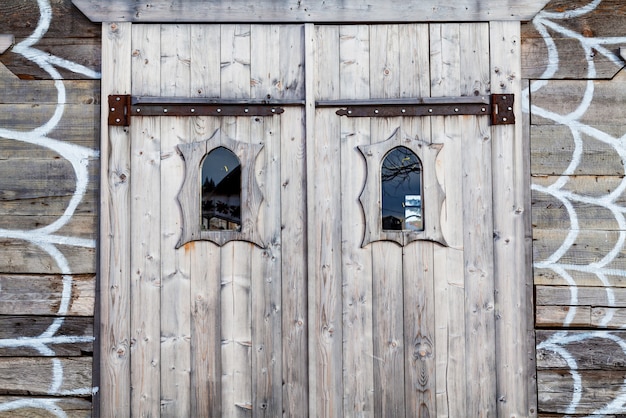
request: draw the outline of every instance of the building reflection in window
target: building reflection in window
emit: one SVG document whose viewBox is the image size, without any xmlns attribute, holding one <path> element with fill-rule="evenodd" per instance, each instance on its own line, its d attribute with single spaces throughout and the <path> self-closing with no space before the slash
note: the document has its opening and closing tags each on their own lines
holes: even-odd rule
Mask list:
<svg viewBox="0 0 626 418">
<path fill-rule="evenodd" d="M 418 156 L 412 151 L 405 147 L 396 147 L 386 155 L 382 163 L 381 176 L 382 208 L 382 230 L 397 230 L 420 231 L 424 230 L 422 211 L 422 165 Z"/>
<path fill-rule="evenodd" d="M 205 158 L 202 164 L 202 180 L 201 216 L 202 230 L 234 230 L 239 231 L 241 226 L 241 172 L 240 161 L 233 152 L 223 147 L 218 147 L 211 151 Z"/>
</svg>

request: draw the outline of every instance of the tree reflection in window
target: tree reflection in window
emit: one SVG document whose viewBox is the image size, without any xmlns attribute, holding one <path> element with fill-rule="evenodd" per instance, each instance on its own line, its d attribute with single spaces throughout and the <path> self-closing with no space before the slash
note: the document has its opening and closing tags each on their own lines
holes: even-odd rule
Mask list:
<svg viewBox="0 0 626 418">
<path fill-rule="evenodd" d="M 202 230 L 234 230 L 239 231 L 241 226 L 241 172 L 240 161 L 233 152 L 223 147 L 217 147 L 206 156 L 202 165 L 202 182 L 201 215 Z"/>
<path fill-rule="evenodd" d="M 412 151 L 405 147 L 396 147 L 387 154 L 382 163 L 381 175 L 382 207 L 382 230 L 397 230 L 424 231 L 424 226 L 422 211 L 422 165 L 418 156 Z"/>
</svg>

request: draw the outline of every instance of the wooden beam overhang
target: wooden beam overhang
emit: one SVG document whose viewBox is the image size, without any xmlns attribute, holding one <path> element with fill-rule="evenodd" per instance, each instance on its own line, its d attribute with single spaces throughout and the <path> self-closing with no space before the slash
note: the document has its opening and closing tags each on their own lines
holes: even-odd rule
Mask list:
<svg viewBox="0 0 626 418">
<path fill-rule="evenodd" d="M 457 0 L 453 2 L 443 2 L 439 0 L 416 0 L 404 2 L 394 2 L 387 0 L 327 0 L 323 2 L 316 0 L 160 0 L 153 1 L 119 0 L 104 1 L 99 0 L 72 0 L 73 4 L 77 7 L 93 22 L 134 22 L 139 23 L 162 22 L 215 23 L 237 22 L 242 23 L 289 23 L 300 22 L 320 23 L 405 22 L 429 22 L 520 21 L 528 21 L 546 5 L 549 0 Z"/>
</svg>

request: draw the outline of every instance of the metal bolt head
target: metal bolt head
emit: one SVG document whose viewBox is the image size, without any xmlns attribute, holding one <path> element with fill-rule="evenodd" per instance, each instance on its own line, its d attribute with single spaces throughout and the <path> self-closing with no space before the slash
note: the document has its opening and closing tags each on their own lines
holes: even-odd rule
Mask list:
<svg viewBox="0 0 626 418">
<path fill-rule="evenodd" d="M 220 113 L 221 111 L 220 107 L 219 109 L 218 107 L 217 112 Z"/>
<path fill-rule="evenodd" d="M 195 109 L 193 108 L 189 110 L 192 112 L 190 113 L 195 113 Z"/>
<path fill-rule="evenodd" d="M 163 112 L 166 113 L 169 111 L 167 109 L 163 109 Z"/>
<path fill-rule="evenodd" d="M 505 118 L 504 116 L 502 120 L 504 121 L 502 122 L 504 122 L 508 121 L 507 120 L 506 116 Z"/>
<path fill-rule="evenodd" d="M 433 109 L 428 109 L 428 112 L 431 113 L 433 112 Z"/>
<path fill-rule="evenodd" d="M 109 110 L 112 112 L 114 112 L 116 109 L 114 107 Z"/>
</svg>

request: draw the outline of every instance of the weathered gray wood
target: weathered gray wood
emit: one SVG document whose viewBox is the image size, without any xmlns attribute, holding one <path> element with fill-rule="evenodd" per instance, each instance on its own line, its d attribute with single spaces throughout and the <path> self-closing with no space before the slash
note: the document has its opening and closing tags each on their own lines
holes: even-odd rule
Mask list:
<svg viewBox="0 0 626 418">
<path fill-rule="evenodd" d="M 37 104 L 54 104 L 58 103 L 59 97 L 59 92 L 53 80 L 21 80 L 13 75 L 1 62 L 0 64 L 0 78 L 2 81 L 4 89 L 0 102 L 2 104 L 24 104 L 28 103 Z M 63 83 L 65 87 L 65 104 L 98 105 L 100 102 L 100 82 L 93 80 L 64 80 Z M 93 122 L 95 130 L 99 127 L 97 120 Z"/>
<path fill-rule="evenodd" d="M 442 228 L 448 247 L 434 247 L 435 281 L 435 311 L 436 395 L 437 414 L 452 416 L 464 416 L 467 412 L 466 404 L 465 321 L 465 286 L 462 249 L 464 229 L 462 211 L 462 179 L 458 172 L 459 163 L 462 159 L 461 134 L 459 119 L 455 117 L 432 117 L 431 122 L 432 143 L 444 144 L 438 158 L 439 170 L 437 174 L 447 196 L 444 206 L 445 219 L 442 216 Z M 430 54 L 431 96 L 436 97 L 460 95 L 460 60 L 459 27 L 454 24 L 447 25 L 433 24 L 429 27 L 430 39 Z"/>
<path fill-rule="evenodd" d="M 70 357 L 88 355 L 93 353 L 93 317 L 80 317 L 66 316 L 54 336 L 58 337 L 55 342 L 54 337 L 50 338 L 52 342 L 48 346 L 54 354 L 42 352 L 27 344 L 17 344 L 13 347 L 0 347 L 0 357 L 23 356 L 59 356 Z M 17 316 L 13 315 L 0 317 L 0 339 L 5 340 L 27 339 L 36 337 L 40 337 L 54 325 L 58 318 L 50 316 Z"/>
<path fill-rule="evenodd" d="M 594 272 L 585 267 L 604 259 L 619 241 L 619 231 L 579 230 L 576 235 L 576 239 L 569 248 L 558 261 L 561 264 L 573 266 L 567 270 L 573 271 Z M 553 230 L 533 229 L 534 244 L 533 248 L 535 264 L 541 268 L 541 262 L 545 260 L 558 249 L 560 248 L 570 230 Z M 606 267 L 608 275 L 619 275 L 619 272 L 612 272 L 612 270 L 626 270 L 626 254 L 617 253 Z M 535 270 L 536 275 L 539 270 Z"/>
<path fill-rule="evenodd" d="M 621 390 L 626 374 L 625 370 L 613 371 L 583 371 L 578 372 L 580 376 L 580 386 L 583 387 L 580 400 L 577 404 L 576 413 L 586 416 L 602 409 L 621 394 Z M 574 383 L 570 371 L 566 369 L 560 370 L 542 370 L 537 373 L 539 412 L 564 414 L 571 415 L 568 413 L 574 390 Z M 601 416 L 609 416 L 602 413 Z"/>
<path fill-rule="evenodd" d="M 18 396 L 0 396 L 0 403 L 5 408 L 0 414 L 0 418 L 13 418 L 17 414 L 34 418 L 45 418 L 50 416 L 50 409 L 55 408 L 59 408 L 65 413 L 68 418 L 83 418 L 92 414 L 92 402 L 87 399 L 74 397 L 47 397 L 43 400 L 33 398 L 26 400 L 22 397 Z M 6 408 L 10 405 L 14 406 L 14 409 Z"/>
<path fill-rule="evenodd" d="M 46 357 L 5 357 L 0 359 L 0 395 L 51 395 L 55 396 L 69 394 L 76 396 L 91 396 L 91 386 L 92 358 L 85 357 L 50 358 Z M 61 376 L 62 380 L 60 385 L 54 382 Z"/>
<path fill-rule="evenodd" d="M 563 351 L 551 349 L 554 344 L 566 350 L 570 359 L 575 361 L 577 370 L 622 371 L 626 368 L 626 354 L 620 346 L 625 336 L 625 331 L 568 331 L 564 333 L 552 330 L 537 330 L 537 366 L 538 370 L 557 369 L 569 369 L 568 358 L 563 358 Z"/>
<path fill-rule="evenodd" d="M 40 275 L 26 274 L 22 275 L 10 274 L 1 274 L 0 279 L 0 315 L 58 315 L 61 302 L 63 298 L 64 277 L 60 275 Z M 71 298 L 66 314 L 73 316 L 92 316 L 94 312 L 95 296 L 95 278 L 93 274 L 78 276 L 71 276 Z"/>
<path fill-rule="evenodd" d="M 118 127 L 107 127 L 107 109 L 103 108 L 101 118 L 101 131 L 102 135 L 101 152 L 102 168 L 101 172 L 100 275 L 100 288 L 104 290 L 101 301 L 100 352 L 100 412 L 103 416 L 128 415 L 130 411 L 130 325 L 128 321 L 130 313 L 130 261 L 128 255 L 131 251 L 130 228 L 129 222 L 130 216 L 130 140 L 125 129 Z M 103 39 L 102 55 L 104 64 L 102 83 L 102 94 L 106 97 L 110 94 L 131 94 L 131 24 L 111 23 L 102 25 Z"/>
<path fill-rule="evenodd" d="M 14 44 L 15 40 L 15 38 L 13 34 L 0 34 L 0 55 L 4 53 Z"/>
<path fill-rule="evenodd" d="M 574 287 L 558 286 L 536 286 L 536 301 L 537 305 L 555 305 L 578 306 L 603 307 L 621 307 L 625 306 L 626 288 L 597 287 L 587 287 L 577 286 L 574 293 Z M 614 302 L 610 303 L 613 298 Z"/>
<path fill-rule="evenodd" d="M 589 307 L 580 307 L 560 306 L 535 306 L 535 323 L 537 328 L 548 327 L 591 327 L 591 313 L 592 309 Z M 566 319 L 570 322 L 566 324 Z"/>
<path fill-rule="evenodd" d="M 0 265 L 4 273 L 45 274 L 62 274 L 63 272 L 59 266 L 57 261 L 47 252 L 35 244 L 20 240 L 4 238 L 0 240 Z M 96 250 L 93 248 L 89 248 L 70 245 L 58 245 L 57 247 L 66 259 L 69 267 L 73 274 L 92 274 L 96 269 Z"/>
<path fill-rule="evenodd" d="M 497 380 L 496 395 L 498 416 L 531 416 L 536 414 L 536 388 L 534 384 L 534 345 L 532 305 L 532 282 L 530 248 L 530 200 L 529 146 L 522 131 L 521 79 L 520 56 L 520 27 L 518 23 L 490 22 L 491 80 L 491 93 L 513 93 L 516 98 L 513 110 L 518 117 L 516 125 L 491 126 L 493 185 L 493 231 L 495 310 L 496 317 L 495 364 Z M 525 382 L 524 388 L 520 390 L 520 382 Z"/>
<path fill-rule="evenodd" d="M 613 193 L 623 181 L 623 177 L 613 176 L 570 176 L 567 183 L 563 189 L 575 194 L 573 198 L 568 200 L 575 213 L 574 218 L 577 222 L 577 228 L 587 230 L 616 231 L 621 229 L 614 213 L 609 209 L 600 204 L 600 199 Z M 544 177 L 533 177 L 534 186 L 540 186 L 541 190 L 537 188 L 532 192 L 532 219 L 533 227 L 539 229 L 555 229 L 566 230 L 573 226 L 572 217 L 566 205 L 558 198 L 549 193 L 547 188 L 556 183 L 560 177 L 554 176 L 546 176 Z M 626 198 L 621 195 L 612 200 L 615 205 L 626 206 Z"/>
<path fill-rule="evenodd" d="M 574 157 L 575 147 L 574 138 L 570 129 L 563 125 L 531 125 L 531 168 L 533 176 L 552 175 L 560 175 L 564 173 L 575 175 L 613 175 L 620 176 L 624 174 L 624 167 L 620 156 L 613 146 L 603 141 L 598 140 L 583 132 L 581 136 L 583 153 L 577 165 L 568 170 Z M 617 139 L 623 135 L 623 127 L 619 125 L 604 125 L 599 128 L 611 137 Z"/>
<path fill-rule="evenodd" d="M 475 1 L 461 0 L 453 5 L 442 5 L 435 0 L 429 0 L 399 5 L 381 0 L 377 0 L 366 3 L 359 1 L 342 2 L 337 0 L 320 3 L 300 3 L 294 0 L 286 0 L 278 1 L 264 0 L 254 3 L 242 0 L 234 1 L 215 1 L 210 3 L 191 1 L 174 2 L 170 1 L 149 2 L 151 3 L 119 0 L 113 4 L 105 3 L 94 0 L 73 0 L 74 4 L 93 21 L 104 21 L 161 22 L 166 21 L 189 22 L 369 22 L 456 21 L 528 20 L 544 6 L 548 0 L 530 0 L 522 4 L 511 0 L 502 1 L 492 0 Z"/>
</svg>

